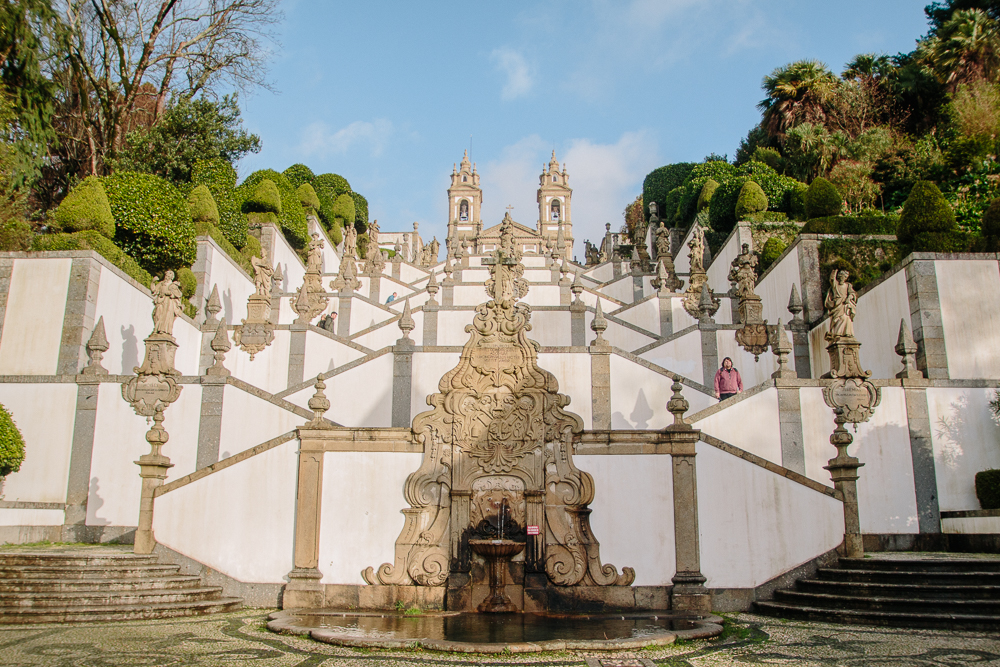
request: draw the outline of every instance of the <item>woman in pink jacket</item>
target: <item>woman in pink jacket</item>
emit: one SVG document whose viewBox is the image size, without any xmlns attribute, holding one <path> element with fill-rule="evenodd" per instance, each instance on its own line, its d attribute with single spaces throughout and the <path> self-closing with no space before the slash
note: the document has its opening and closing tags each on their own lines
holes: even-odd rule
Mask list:
<svg viewBox="0 0 1000 667">
<path fill-rule="evenodd" d="M 729 398 L 743 391 L 743 386 L 741 377 L 737 369 L 734 368 L 731 358 L 725 357 L 722 363 L 722 367 L 717 371 L 714 381 L 714 389 L 716 397 L 721 401 Z"/>
</svg>

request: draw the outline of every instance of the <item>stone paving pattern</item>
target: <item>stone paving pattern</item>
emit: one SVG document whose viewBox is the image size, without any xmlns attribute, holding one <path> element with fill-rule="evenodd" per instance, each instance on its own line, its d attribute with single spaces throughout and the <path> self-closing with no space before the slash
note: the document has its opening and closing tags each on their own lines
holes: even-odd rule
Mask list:
<svg viewBox="0 0 1000 667">
<path fill-rule="evenodd" d="M 948 667 L 1000 665 L 1000 637 L 995 633 L 873 628 L 782 620 L 747 614 L 731 615 L 722 638 L 618 654 L 573 652 L 507 656 L 485 656 L 442 654 L 422 650 L 394 651 L 351 649 L 318 643 L 307 639 L 270 633 L 264 627 L 268 611 L 248 609 L 238 612 L 193 618 L 99 624 L 11 626 L 0 629 L 0 663 L 6 667 L 51 666 L 55 667 L 210 666 L 246 665 L 264 667 L 362 666 L 394 667 L 444 665 L 502 665 L 515 664 L 616 667 L 621 666 L 703 667 L 721 665 L 863 666 L 867 667 L 894 666 Z"/>
</svg>

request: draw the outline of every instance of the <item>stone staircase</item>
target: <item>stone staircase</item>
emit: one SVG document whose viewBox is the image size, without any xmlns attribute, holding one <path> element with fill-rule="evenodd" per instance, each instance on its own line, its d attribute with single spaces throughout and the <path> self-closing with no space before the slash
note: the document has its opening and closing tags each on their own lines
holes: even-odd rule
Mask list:
<svg viewBox="0 0 1000 667">
<path fill-rule="evenodd" d="M 202 586 L 199 577 L 179 574 L 179 566 L 159 564 L 156 556 L 136 556 L 126 548 L 81 546 L 69 548 L 25 549 L 0 549 L 0 624 L 134 620 L 197 615 L 236 610 L 242 606 L 241 599 L 221 597 L 221 588 Z"/>
<path fill-rule="evenodd" d="M 773 600 L 756 602 L 755 609 L 761 613 L 780 617 L 853 624 L 911 627 L 988 630 L 1000 630 L 1000 557 L 993 555 L 971 555 L 948 553 L 895 553 L 860 559 L 840 558 L 838 568 L 820 568 L 814 578 L 796 580 L 795 589 L 777 590 Z"/>
</svg>

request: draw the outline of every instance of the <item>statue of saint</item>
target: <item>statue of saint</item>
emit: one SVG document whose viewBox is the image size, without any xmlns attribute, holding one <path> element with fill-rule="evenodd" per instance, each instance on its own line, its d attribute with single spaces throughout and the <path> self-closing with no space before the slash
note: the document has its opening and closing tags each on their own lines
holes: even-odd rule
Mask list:
<svg viewBox="0 0 1000 667">
<path fill-rule="evenodd" d="M 251 264 L 254 271 L 254 279 L 257 295 L 267 298 L 269 298 L 271 292 L 272 280 L 274 274 L 274 270 L 268 260 L 266 249 L 262 248 L 262 256 L 259 258 L 254 255 L 251 259 Z"/>
<path fill-rule="evenodd" d="M 432 239 L 430 246 L 429 261 L 428 266 L 432 265 L 436 263 L 439 255 L 440 244 L 437 240 L 435 235 Z"/>
<path fill-rule="evenodd" d="M 348 257 L 357 258 L 357 231 L 353 224 L 348 224 L 344 231 L 344 257 Z"/>
<path fill-rule="evenodd" d="M 848 282 L 849 272 L 845 270 L 833 270 L 830 275 L 830 289 L 826 296 L 825 307 L 830 316 L 830 330 L 827 335 L 831 337 L 854 336 L 854 329 L 853 322 L 857 308 L 857 294 L 852 285 Z"/>
<path fill-rule="evenodd" d="M 377 220 L 373 220 L 370 224 L 368 228 L 368 234 L 370 241 L 370 247 L 374 247 L 377 248 L 379 243 L 379 235 L 380 231 L 379 226 Z"/>
<path fill-rule="evenodd" d="M 690 273 L 704 273 L 704 234 L 700 224 L 694 223 L 694 232 L 691 239 L 688 244 L 690 251 L 689 255 L 690 261 Z"/>
<path fill-rule="evenodd" d="M 750 252 L 748 244 L 744 243 L 742 246 L 742 252 L 733 260 L 731 269 L 729 275 L 729 281 L 736 284 L 736 295 L 741 298 L 745 298 L 754 295 L 754 289 L 757 277 L 756 268 L 758 261 L 757 256 Z"/>
<path fill-rule="evenodd" d="M 670 254 L 670 235 L 669 230 L 665 225 L 663 221 L 660 221 L 659 226 L 655 230 L 655 245 L 658 257 L 663 257 Z M 650 206 L 655 206 L 655 201 L 652 205 Z"/>
<path fill-rule="evenodd" d="M 318 233 L 313 233 L 312 238 L 308 245 L 306 269 L 306 273 L 321 273 L 322 257 L 322 251 L 325 246 L 323 241 Z"/>
<path fill-rule="evenodd" d="M 179 282 L 174 279 L 174 271 L 167 270 L 162 281 L 154 277 L 151 287 L 152 297 L 154 305 L 152 316 L 154 324 L 153 334 L 164 334 L 172 337 L 172 329 L 174 322 L 182 311 L 181 301 L 183 297 Z"/>
</svg>

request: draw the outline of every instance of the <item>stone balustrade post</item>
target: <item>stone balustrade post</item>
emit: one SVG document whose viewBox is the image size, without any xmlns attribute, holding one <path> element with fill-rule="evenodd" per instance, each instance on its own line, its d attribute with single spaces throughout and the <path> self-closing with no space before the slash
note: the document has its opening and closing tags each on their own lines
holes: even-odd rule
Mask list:
<svg viewBox="0 0 1000 667">
<path fill-rule="evenodd" d="M 139 517 L 134 543 L 134 554 L 152 554 L 156 543 L 152 528 L 154 495 L 156 489 L 163 484 L 169 470 L 173 465 L 168 458 L 161 453 L 161 449 L 170 437 L 162 427 L 164 407 L 162 403 L 158 403 L 153 417 L 154 425 L 146 434 L 146 439 L 151 446 L 151 452 L 141 456 L 135 463 L 140 466 L 140 476 L 142 480 Z"/>
<path fill-rule="evenodd" d="M 863 558 L 864 551 L 860 525 L 857 490 L 858 469 L 865 465 L 855 457 L 848 455 L 847 448 L 853 441 L 853 437 L 844 426 L 846 420 L 843 408 L 837 408 L 835 419 L 836 427 L 829 440 L 838 450 L 837 456 L 829 461 L 825 469 L 829 470 L 836 489 L 840 494 L 843 502 L 845 529 L 843 548 L 843 556 L 850 558 Z"/>
</svg>

